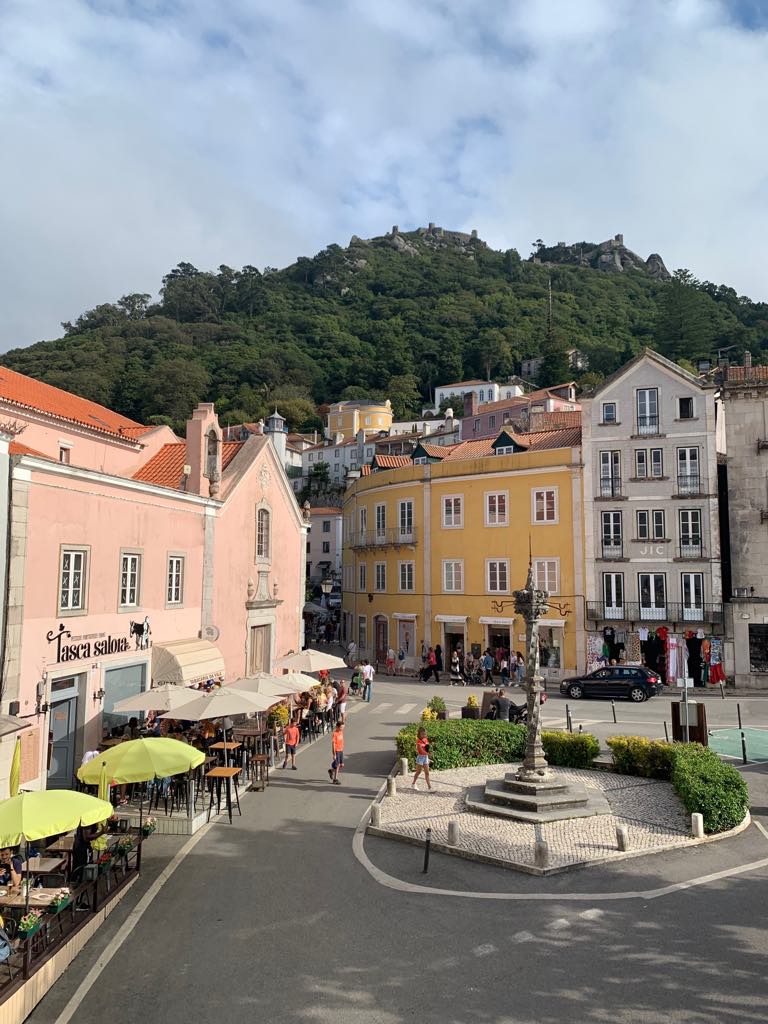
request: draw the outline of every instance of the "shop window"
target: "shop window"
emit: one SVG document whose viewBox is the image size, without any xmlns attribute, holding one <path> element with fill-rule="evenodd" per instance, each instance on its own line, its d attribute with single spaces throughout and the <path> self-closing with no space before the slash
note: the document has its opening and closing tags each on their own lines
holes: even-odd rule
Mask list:
<svg viewBox="0 0 768 1024">
<path fill-rule="evenodd" d="M 750 672 L 755 673 L 768 673 L 768 624 L 749 624 L 749 638 Z"/>
</svg>

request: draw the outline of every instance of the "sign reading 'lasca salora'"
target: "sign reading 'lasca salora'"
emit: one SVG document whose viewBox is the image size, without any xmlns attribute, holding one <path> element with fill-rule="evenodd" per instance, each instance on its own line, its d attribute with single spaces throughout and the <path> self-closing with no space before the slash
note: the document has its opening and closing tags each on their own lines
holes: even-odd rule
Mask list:
<svg viewBox="0 0 768 1024">
<path fill-rule="evenodd" d="M 73 637 L 71 633 L 62 622 L 57 630 L 49 631 L 46 636 L 49 644 L 55 644 L 55 656 L 53 663 L 69 662 L 104 656 L 128 651 L 130 647 L 129 637 L 100 634 Z"/>
</svg>

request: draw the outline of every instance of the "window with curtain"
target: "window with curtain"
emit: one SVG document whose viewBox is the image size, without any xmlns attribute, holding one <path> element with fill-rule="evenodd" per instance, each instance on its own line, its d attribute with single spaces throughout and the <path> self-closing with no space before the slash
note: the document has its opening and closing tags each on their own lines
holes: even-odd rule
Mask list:
<svg viewBox="0 0 768 1024">
<path fill-rule="evenodd" d="M 271 555 L 271 519 L 269 510 L 262 508 L 257 510 L 256 535 L 256 557 L 260 559 L 269 559 Z"/>
</svg>

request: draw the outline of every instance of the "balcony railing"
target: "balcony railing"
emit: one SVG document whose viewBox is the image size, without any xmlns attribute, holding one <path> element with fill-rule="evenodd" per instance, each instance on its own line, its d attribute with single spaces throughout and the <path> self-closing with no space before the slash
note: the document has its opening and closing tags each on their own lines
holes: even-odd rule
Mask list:
<svg viewBox="0 0 768 1024">
<path fill-rule="evenodd" d="M 587 602 L 587 619 L 593 621 L 621 621 L 629 623 L 674 623 L 721 624 L 723 620 L 723 606 L 719 604 L 706 604 L 694 605 L 676 602 L 667 602 L 662 606 L 652 606 L 642 605 L 636 602 L 624 602 L 620 604 L 607 604 L 603 602 Z"/>
<path fill-rule="evenodd" d="M 602 537 L 602 557 L 605 559 L 623 559 L 623 546 L 621 536 Z"/>
<path fill-rule="evenodd" d="M 700 559 L 704 557 L 704 549 L 702 537 L 684 537 L 680 542 L 678 552 L 680 558 Z"/>
<path fill-rule="evenodd" d="M 412 545 L 416 543 L 417 533 L 415 526 L 409 529 L 395 527 L 362 531 L 351 536 L 350 545 L 353 549 L 374 548 L 389 546 Z"/>
<path fill-rule="evenodd" d="M 601 476 L 600 481 L 600 497 L 614 497 L 621 496 L 622 493 L 621 478 L 620 474 L 616 473 L 610 476 Z"/>
<path fill-rule="evenodd" d="M 638 414 L 637 419 L 637 431 L 638 435 L 655 435 L 659 433 L 659 415 L 642 415 Z"/>
<path fill-rule="evenodd" d="M 701 491 L 700 477 L 698 473 L 679 473 L 677 479 L 678 494 L 687 496 L 690 495 L 699 495 Z"/>
</svg>

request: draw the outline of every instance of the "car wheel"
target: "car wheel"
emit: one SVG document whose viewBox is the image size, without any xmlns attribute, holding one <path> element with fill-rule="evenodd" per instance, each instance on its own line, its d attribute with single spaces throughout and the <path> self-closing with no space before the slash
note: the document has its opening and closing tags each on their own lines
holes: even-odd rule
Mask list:
<svg viewBox="0 0 768 1024">
<path fill-rule="evenodd" d="M 644 689 L 639 686 L 633 686 L 629 692 L 629 698 L 632 702 L 639 703 L 643 702 L 647 699 L 647 695 Z"/>
<path fill-rule="evenodd" d="M 569 687 L 568 692 L 568 696 L 573 699 L 581 699 L 583 695 L 583 689 L 581 685 L 576 685 L 576 684 Z"/>
</svg>

